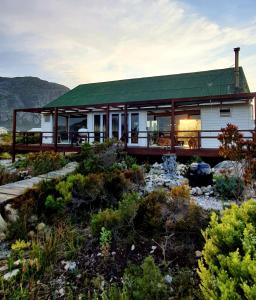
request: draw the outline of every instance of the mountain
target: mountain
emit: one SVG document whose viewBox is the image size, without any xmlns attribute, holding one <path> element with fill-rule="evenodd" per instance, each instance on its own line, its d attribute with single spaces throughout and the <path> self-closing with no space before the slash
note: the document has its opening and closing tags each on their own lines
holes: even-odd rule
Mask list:
<svg viewBox="0 0 256 300">
<path fill-rule="evenodd" d="M 11 129 L 12 125 L 12 115 L 13 109 L 37 107 L 41 107 L 65 93 L 70 90 L 66 86 L 46 81 L 36 77 L 16 77 L 12 78 L 0 77 L 0 127 L 2 126 Z M 35 127 L 40 127 L 40 116 L 37 114 L 23 113 L 19 113 L 17 120 L 17 130 L 26 130 Z"/>
</svg>

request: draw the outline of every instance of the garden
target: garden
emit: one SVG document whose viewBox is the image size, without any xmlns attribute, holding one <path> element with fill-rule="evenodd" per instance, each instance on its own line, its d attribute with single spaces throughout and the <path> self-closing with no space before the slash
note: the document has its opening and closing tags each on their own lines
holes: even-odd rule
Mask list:
<svg viewBox="0 0 256 300">
<path fill-rule="evenodd" d="M 246 141 L 235 126 L 229 124 L 218 137 L 221 143 L 220 152 L 225 160 L 213 167 L 196 157 L 185 164 L 176 161 L 176 157 L 172 155 L 165 156 L 162 163 L 139 162 L 110 141 L 103 144 L 83 145 L 80 153 L 67 157 L 54 153 L 30 154 L 19 158 L 13 167 L 15 176 L 26 170 L 26 176 L 35 176 L 61 168 L 71 161 L 77 161 L 76 171 L 64 177 L 41 182 L 36 188 L 29 190 L 23 195 L 1 209 L 1 213 L 8 226 L 1 238 L 0 251 L 0 293 L 2 299 L 84 299 L 88 300 L 193 299 L 256 299 L 255 259 L 256 247 L 255 239 L 256 223 L 255 181 L 256 169 L 256 144 L 251 141 Z M 20 179 L 0 177 L 0 185 Z"/>
</svg>

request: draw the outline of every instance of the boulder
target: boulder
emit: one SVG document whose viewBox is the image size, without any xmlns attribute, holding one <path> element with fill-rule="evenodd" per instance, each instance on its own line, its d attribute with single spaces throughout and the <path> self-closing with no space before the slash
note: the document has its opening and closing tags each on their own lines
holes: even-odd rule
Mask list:
<svg viewBox="0 0 256 300">
<path fill-rule="evenodd" d="M 18 210 L 17 210 L 13 208 L 12 208 L 11 204 L 7 204 L 5 207 L 6 216 L 8 221 L 12 223 L 16 222 L 17 221 L 19 217 L 18 212 Z"/>
<path fill-rule="evenodd" d="M 3 218 L 1 214 L 0 215 L 0 232 L 5 232 L 7 229 L 7 224 L 5 220 Z"/>
<path fill-rule="evenodd" d="M 234 176 L 242 176 L 243 174 L 243 167 L 241 163 L 234 161 L 229 160 L 225 160 L 217 164 L 213 169 L 215 174 L 219 175 L 224 174 Z"/>
</svg>

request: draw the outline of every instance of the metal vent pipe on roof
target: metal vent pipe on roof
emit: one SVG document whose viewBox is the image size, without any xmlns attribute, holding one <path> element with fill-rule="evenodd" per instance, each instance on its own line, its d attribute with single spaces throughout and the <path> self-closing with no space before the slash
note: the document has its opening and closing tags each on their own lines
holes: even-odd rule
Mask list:
<svg viewBox="0 0 256 300">
<path fill-rule="evenodd" d="M 235 77 L 235 88 L 238 89 L 239 89 L 240 85 L 239 80 L 239 55 L 240 47 L 236 47 L 235 49 L 234 47 L 235 57 L 235 71 L 234 69 Z"/>
</svg>

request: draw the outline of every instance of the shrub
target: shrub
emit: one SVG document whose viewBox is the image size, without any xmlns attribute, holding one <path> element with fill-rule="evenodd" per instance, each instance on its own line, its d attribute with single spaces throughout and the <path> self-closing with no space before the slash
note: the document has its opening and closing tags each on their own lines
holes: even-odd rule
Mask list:
<svg viewBox="0 0 256 300">
<path fill-rule="evenodd" d="M 141 268 L 131 267 L 126 269 L 124 277 L 124 285 L 131 297 L 131 299 L 138 300 L 150 299 L 155 300 L 159 300 L 159 299 L 163 300 L 168 299 L 168 291 L 167 286 L 164 281 L 164 279 L 158 267 L 155 265 L 154 260 L 151 256 L 145 258 Z"/>
<path fill-rule="evenodd" d="M 180 186 L 176 186 L 171 189 L 171 196 L 174 201 L 189 201 L 190 199 L 190 189 L 188 185 L 182 185 Z"/>
<path fill-rule="evenodd" d="M 100 237 L 100 244 L 101 250 L 103 254 L 105 257 L 109 255 L 111 241 L 112 239 L 112 234 L 110 230 L 105 229 L 105 227 L 103 227 L 101 228 Z"/>
<path fill-rule="evenodd" d="M 3 159 L 8 160 L 12 158 L 11 154 L 8 152 L 2 152 L 4 153 L 0 153 L 0 158 Z"/>
<path fill-rule="evenodd" d="M 160 230 L 164 225 L 164 216 L 163 212 L 167 207 L 166 203 L 168 202 L 169 197 L 169 193 L 168 193 L 163 190 L 156 190 L 147 195 L 146 197 L 142 199 L 136 219 L 135 224 L 144 230 L 154 231 L 155 230 Z"/>
<path fill-rule="evenodd" d="M 119 202 L 118 209 L 110 209 L 108 208 L 93 215 L 91 219 L 91 228 L 94 235 L 99 235 L 101 228 L 103 227 L 109 230 L 117 232 L 121 228 L 127 226 L 127 230 L 128 228 L 133 225 L 133 221 L 137 213 L 140 203 L 140 199 L 139 194 L 134 193 L 124 195 L 123 199 Z"/>
<path fill-rule="evenodd" d="M 203 234 L 205 241 L 203 252 L 203 257 L 199 262 L 199 268 L 198 273 L 201 280 L 200 288 L 203 294 L 205 299 L 256 299 L 256 263 L 255 259 L 256 253 L 256 242 L 255 238 L 256 232 L 256 202 L 251 199 L 240 206 L 232 205 L 231 208 L 224 210 L 222 216 L 220 217 L 213 213 L 210 224 Z"/>
<path fill-rule="evenodd" d="M 109 198 L 109 204 L 114 203 L 118 201 L 122 198 L 123 194 L 128 191 L 129 183 L 130 182 L 126 179 L 124 174 L 118 170 L 116 170 L 110 173 L 106 173 L 104 177 L 105 182 L 104 183 L 104 188 L 108 198 Z"/>
<path fill-rule="evenodd" d="M 98 236 L 100 233 L 102 227 L 109 229 L 107 230 L 111 230 L 115 227 L 120 224 L 120 220 L 121 220 L 118 210 L 114 210 L 108 208 L 104 210 L 92 215 L 91 221 L 90 224 L 92 231 L 92 233 L 96 236 Z"/>
<path fill-rule="evenodd" d="M 243 181 L 240 177 L 232 176 L 217 176 L 216 179 L 214 188 L 221 196 L 224 200 L 232 200 L 241 198 L 242 195 L 244 190 L 244 185 Z"/>
<path fill-rule="evenodd" d="M 0 185 L 2 185 L 19 180 L 20 177 L 19 176 L 17 173 L 18 172 L 10 172 L 4 167 L 0 165 Z"/>
<path fill-rule="evenodd" d="M 63 209 L 64 205 L 64 203 L 63 198 L 60 197 L 56 198 L 52 195 L 48 195 L 45 201 L 45 206 L 46 208 L 51 209 L 57 211 Z"/>
<path fill-rule="evenodd" d="M 28 161 L 27 166 L 31 168 L 33 177 L 34 176 L 38 176 L 36 175 L 47 173 L 54 170 L 59 169 L 65 165 L 66 161 L 65 157 L 61 154 L 53 152 L 41 152 L 39 153 L 30 153 L 27 158 Z"/>
<path fill-rule="evenodd" d="M 132 182 L 136 184 L 143 184 L 144 182 L 144 174 L 143 170 L 139 165 L 135 164 L 133 164 L 132 167 L 127 170 L 125 170 L 124 174 L 126 178 L 130 180 Z"/>
</svg>

